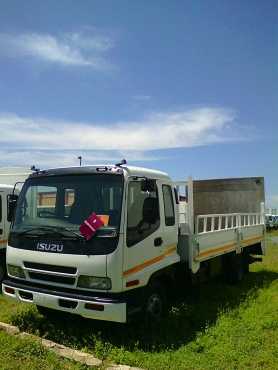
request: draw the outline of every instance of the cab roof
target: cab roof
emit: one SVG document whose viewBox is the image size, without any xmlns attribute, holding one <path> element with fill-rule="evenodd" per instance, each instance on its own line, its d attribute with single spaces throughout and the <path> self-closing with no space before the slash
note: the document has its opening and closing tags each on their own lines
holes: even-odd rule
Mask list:
<svg viewBox="0 0 278 370">
<path fill-rule="evenodd" d="M 76 175 L 83 174 L 104 173 L 109 174 L 120 175 L 124 173 L 128 176 L 135 177 L 150 177 L 148 178 L 167 180 L 167 181 L 171 180 L 167 173 L 160 171 L 145 168 L 130 166 L 123 165 L 119 166 L 111 165 L 93 165 L 87 166 L 66 167 L 44 170 L 37 171 L 32 173 L 29 178 L 60 175 Z"/>
<path fill-rule="evenodd" d="M 127 172 L 129 176 L 140 177 L 147 177 L 155 179 L 168 180 L 168 181 L 171 180 L 168 174 L 164 172 L 152 169 L 145 168 L 141 167 L 129 166 L 122 166 L 123 169 Z"/>
</svg>

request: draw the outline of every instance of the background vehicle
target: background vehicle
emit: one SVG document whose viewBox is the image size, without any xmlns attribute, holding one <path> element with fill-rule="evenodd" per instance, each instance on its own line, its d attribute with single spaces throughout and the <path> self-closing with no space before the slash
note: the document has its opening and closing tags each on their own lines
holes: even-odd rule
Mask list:
<svg viewBox="0 0 278 370">
<path fill-rule="evenodd" d="M 0 167 L 0 184 L 10 185 L 14 186 L 16 182 L 24 182 L 26 179 L 32 172 L 30 168 L 22 167 Z"/>
<path fill-rule="evenodd" d="M 204 275 L 209 276 L 215 271 L 223 271 L 227 280 L 231 282 L 240 281 L 252 260 L 251 255 L 264 255 L 264 179 L 259 177 L 250 178 L 183 181 L 174 183 L 166 173 L 148 169 L 127 166 L 123 164 L 112 166 L 93 166 L 53 169 L 34 173 L 26 181 L 18 199 L 13 225 L 10 233 L 7 251 L 8 278 L 2 284 L 4 294 L 19 301 L 35 303 L 42 312 L 53 309 L 75 313 L 89 318 L 121 322 L 126 322 L 134 313 L 143 312 L 150 321 L 158 321 L 166 311 L 170 296 L 175 290 L 178 295 L 186 293 L 188 280 L 195 281 Z M 93 212 L 109 220 L 88 242 L 79 234 L 79 226 Z"/>
<path fill-rule="evenodd" d="M 5 259 L 7 242 L 10 225 L 7 218 L 7 211 L 8 195 L 12 193 L 15 183 L 21 181 L 25 181 L 26 177 L 31 173 L 31 171 L 23 168 L 0 168 L 0 283 L 5 275 L 6 268 Z M 15 192 L 18 193 L 18 191 Z"/>
<path fill-rule="evenodd" d="M 10 225 L 7 219 L 7 201 L 8 195 L 12 193 L 13 189 L 13 186 L 0 184 L 0 281 L 2 281 L 6 271 L 6 250 L 7 242 L 8 238 L 9 226 Z"/>
<path fill-rule="evenodd" d="M 265 219 L 266 229 L 268 230 L 277 229 L 278 227 L 278 215 L 272 214 L 267 214 L 265 215 Z"/>
</svg>

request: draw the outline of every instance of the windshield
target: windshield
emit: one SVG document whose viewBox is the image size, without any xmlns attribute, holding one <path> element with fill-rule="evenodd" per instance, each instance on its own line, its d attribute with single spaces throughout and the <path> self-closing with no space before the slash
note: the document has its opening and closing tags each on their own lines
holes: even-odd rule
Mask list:
<svg viewBox="0 0 278 370">
<path fill-rule="evenodd" d="M 20 194 L 16 211 L 15 220 L 12 231 L 21 232 L 30 229 L 48 227 L 56 228 L 58 227 L 67 229 L 79 233 L 79 228 L 86 218 L 94 212 L 101 217 L 104 224 L 104 228 L 111 228 L 118 229 L 120 224 L 123 186 L 123 176 L 118 175 L 98 174 L 84 175 L 66 175 L 60 176 L 31 178 L 27 180 Z"/>
</svg>

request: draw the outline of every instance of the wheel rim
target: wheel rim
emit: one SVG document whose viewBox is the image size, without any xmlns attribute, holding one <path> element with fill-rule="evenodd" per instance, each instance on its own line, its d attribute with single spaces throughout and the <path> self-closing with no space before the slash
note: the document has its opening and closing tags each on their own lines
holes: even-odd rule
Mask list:
<svg viewBox="0 0 278 370">
<path fill-rule="evenodd" d="M 152 294 L 149 298 L 147 304 L 147 312 L 150 317 L 156 320 L 160 319 L 162 314 L 162 309 L 163 305 L 162 300 L 159 294 Z"/>
</svg>

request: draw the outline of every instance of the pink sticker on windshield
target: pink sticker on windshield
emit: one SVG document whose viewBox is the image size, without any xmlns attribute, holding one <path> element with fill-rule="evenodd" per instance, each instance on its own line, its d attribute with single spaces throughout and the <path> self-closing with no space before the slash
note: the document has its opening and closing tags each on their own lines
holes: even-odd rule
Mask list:
<svg viewBox="0 0 278 370">
<path fill-rule="evenodd" d="M 84 224 L 81 224 L 79 229 L 81 234 L 87 239 L 85 240 L 90 240 L 95 234 L 98 229 L 103 226 L 104 226 L 104 224 L 100 217 L 97 216 L 96 213 L 92 213 L 83 223 Z"/>
</svg>

